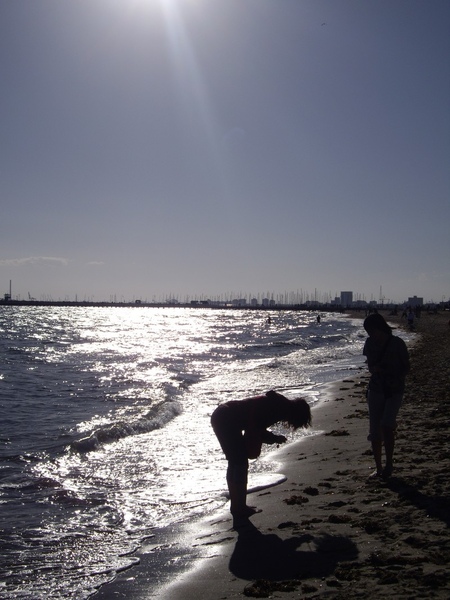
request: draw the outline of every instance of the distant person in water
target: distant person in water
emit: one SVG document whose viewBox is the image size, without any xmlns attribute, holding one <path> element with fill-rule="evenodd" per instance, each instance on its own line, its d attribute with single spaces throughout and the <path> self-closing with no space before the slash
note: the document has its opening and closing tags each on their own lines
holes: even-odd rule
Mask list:
<svg viewBox="0 0 450 600">
<path fill-rule="evenodd" d="M 270 391 L 264 395 L 249 398 L 239 401 L 230 401 L 219 405 L 213 413 L 211 419 L 212 426 L 228 462 L 226 477 L 230 500 L 230 511 L 234 519 L 247 518 L 259 511 L 255 508 L 247 505 L 246 500 L 249 459 L 254 459 L 260 455 L 262 444 L 281 444 L 287 441 L 285 436 L 275 434 L 266 428 L 278 422 L 284 422 L 294 429 L 301 427 L 308 427 L 311 423 L 311 412 L 308 403 L 303 399 L 299 398 L 291 400 L 276 392 Z"/>
<path fill-rule="evenodd" d="M 364 320 L 364 327 L 368 336 L 364 346 L 363 353 L 367 358 L 368 367 L 371 374 L 367 396 L 369 412 L 370 436 L 376 469 L 372 476 L 386 479 L 391 476 L 393 469 L 393 459 L 395 440 L 396 420 L 402 401 L 405 384 L 405 378 L 410 369 L 408 352 L 405 342 L 400 338 L 392 334 L 392 329 L 380 314 L 371 314 Z M 385 450 L 385 467 L 382 466 L 382 451 L 383 441 Z"/>
</svg>

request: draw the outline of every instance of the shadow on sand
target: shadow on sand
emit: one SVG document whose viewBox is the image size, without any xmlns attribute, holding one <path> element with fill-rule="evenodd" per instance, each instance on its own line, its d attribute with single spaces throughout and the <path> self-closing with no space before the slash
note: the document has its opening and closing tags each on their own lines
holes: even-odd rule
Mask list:
<svg viewBox="0 0 450 600">
<path fill-rule="evenodd" d="M 283 540 L 275 534 L 263 534 L 248 520 L 238 528 L 238 538 L 229 565 L 230 571 L 237 577 L 247 580 L 255 580 L 262 579 L 272 581 L 278 581 L 311 577 L 321 577 L 333 574 L 338 562 L 354 560 L 358 557 L 358 551 L 356 545 L 346 537 L 329 535 L 315 536 L 305 534 Z"/>
<path fill-rule="evenodd" d="M 388 482 L 389 489 L 398 495 L 400 500 L 425 511 L 430 516 L 440 520 L 446 523 L 447 527 L 450 527 L 450 497 L 447 495 L 427 495 L 418 490 L 416 486 L 398 477 L 392 477 Z"/>
</svg>

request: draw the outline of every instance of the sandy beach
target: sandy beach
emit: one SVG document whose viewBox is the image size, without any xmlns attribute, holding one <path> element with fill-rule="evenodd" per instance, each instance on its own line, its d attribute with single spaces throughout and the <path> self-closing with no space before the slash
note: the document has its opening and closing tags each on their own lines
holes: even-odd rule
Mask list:
<svg viewBox="0 0 450 600">
<path fill-rule="evenodd" d="M 325 389 L 323 403 L 313 411 L 312 435 L 299 442 L 280 448 L 276 457 L 287 480 L 281 485 L 252 494 L 249 500 L 263 511 L 235 530 L 226 507 L 222 512 L 185 525 L 182 532 L 166 531 L 163 544 L 152 545 L 152 539 L 138 551 L 139 564 L 119 575 L 113 583 L 105 586 L 93 597 L 97 600 L 121 598 L 170 600 L 230 600 L 243 597 L 292 599 L 307 598 L 431 598 L 448 599 L 450 595 L 450 498 L 448 433 L 450 410 L 450 313 L 424 314 L 416 324 L 418 338 L 411 351 L 411 371 L 399 417 L 393 476 L 386 482 L 367 479 L 374 469 L 368 435 L 368 421 L 365 397 L 368 375 L 365 369 Z M 384 314 L 391 324 L 403 327 L 406 321 Z"/>
</svg>

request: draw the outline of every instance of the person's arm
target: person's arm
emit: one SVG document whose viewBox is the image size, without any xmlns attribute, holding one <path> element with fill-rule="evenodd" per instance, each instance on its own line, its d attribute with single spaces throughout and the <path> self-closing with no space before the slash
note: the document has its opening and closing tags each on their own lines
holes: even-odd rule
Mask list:
<svg viewBox="0 0 450 600">
<path fill-rule="evenodd" d="M 402 346 L 402 350 L 400 354 L 400 359 L 402 371 L 403 376 L 405 376 L 409 373 L 410 369 L 410 365 L 409 354 L 406 344 L 403 342 Z"/>
<path fill-rule="evenodd" d="M 254 429 L 249 429 L 245 431 L 244 437 L 247 453 L 247 458 L 252 459 L 259 457 L 262 448 L 262 444 L 265 443 L 269 445 L 286 443 L 287 439 L 284 435 L 277 435 L 268 430 Z"/>
<path fill-rule="evenodd" d="M 261 423 L 261 418 L 267 410 L 267 405 L 270 392 L 266 396 L 262 397 L 253 398 L 249 400 L 248 424 L 244 434 L 244 436 L 247 452 L 247 457 L 251 459 L 256 458 L 260 455 L 263 442 L 269 444 L 284 443 L 286 440 L 285 436 L 277 435 L 266 429 Z"/>
<path fill-rule="evenodd" d="M 244 433 L 244 438 L 246 449 L 247 454 L 247 458 L 252 459 L 259 457 L 261 450 L 263 441 L 262 438 L 261 431 L 253 429 L 247 429 Z"/>
<path fill-rule="evenodd" d="M 257 424 L 256 417 L 257 405 L 260 404 L 260 397 L 256 398 L 253 398 L 248 401 L 248 405 L 249 409 L 248 414 L 248 423 L 244 433 L 244 438 L 247 454 L 247 458 L 252 459 L 257 458 L 260 454 L 263 441 L 263 432 Z"/>
<path fill-rule="evenodd" d="M 366 357 L 366 361 L 368 369 L 371 374 L 374 374 L 374 367 L 373 354 L 370 350 L 370 343 L 368 338 L 365 342 L 363 350 L 363 355 Z"/>
<path fill-rule="evenodd" d="M 382 374 L 387 377 L 404 378 L 409 371 L 410 368 L 409 363 L 409 356 L 406 344 L 401 338 L 397 338 L 396 343 L 392 351 L 385 356 L 380 366 Z"/>
<path fill-rule="evenodd" d="M 285 436 L 281 435 L 277 435 L 272 432 L 268 430 L 264 430 L 262 435 L 262 439 L 263 443 L 265 443 L 269 445 L 276 444 L 284 443 L 288 440 Z"/>
</svg>

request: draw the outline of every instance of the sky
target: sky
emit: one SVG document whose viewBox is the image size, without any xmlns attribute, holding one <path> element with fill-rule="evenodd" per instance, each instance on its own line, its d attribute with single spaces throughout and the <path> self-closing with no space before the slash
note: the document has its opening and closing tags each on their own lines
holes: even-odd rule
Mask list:
<svg viewBox="0 0 450 600">
<path fill-rule="evenodd" d="M 350 289 L 358 299 L 402 302 L 415 295 L 436 303 L 450 298 L 450 1 L 438 0 L 0 0 L 0 296 L 12 289 L 13 299 L 147 301 L 290 295 L 324 301 Z"/>
</svg>

